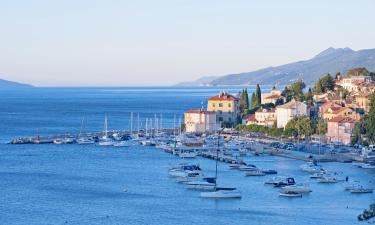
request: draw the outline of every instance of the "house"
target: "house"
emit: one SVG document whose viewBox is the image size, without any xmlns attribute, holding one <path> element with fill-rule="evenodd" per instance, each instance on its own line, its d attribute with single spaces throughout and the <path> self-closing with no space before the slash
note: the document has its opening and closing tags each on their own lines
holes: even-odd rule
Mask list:
<svg viewBox="0 0 375 225">
<path fill-rule="evenodd" d="M 367 113 L 370 111 L 371 101 L 371 94 L 369 93 L 360 93 L 354 97 L 355 99 L 355 104 L 357 108 L 361 108 L 362 109 Z"/>
<path fill-rule="evenodd" d="M 285 101 L 285 97 L 281 95 L 282 93 L 281 91 L 276 89 L 272 89 L 270 93 L 266 93 L 262 94 L 261 99 L 261 104 L 267 104 L 271 103 L 276 104 L 276 103 L 281 101 L 283 103 Z"/>
<path fill-rule="evenodd" d="M 370 76 L 349 76 L 351 77 L 347 77 L 341 78 L 336 81 L 336 85 L 343 87 L 345 89 L 350 92 L 360 91 L 361 87 L 366 85 L 372 83 L 371 78 Z"/>
<path fill-rule="evenodd" d="M 293 98 L 293 100 L 285 104 L 277 106 L 276 109 L 276 113 L 277 127 L 280 128 L 285 128 L 288 122 L 294 118 L 302 116 L 309 116 L 308 108 L 306 104 L 295 100 Z"/>
<path fill-rule="evenodd" d="M 335 106 L 331 106 L 324 112 L 323 113 L 322 118 L 326 120 L 330 120 L 331 119 L 339 116 L 350 117 L 355 120 L 359 120 L 360 119 L 360 115 L 349 107 Z"/>
<path fill-rule="evenodd" d="M 239 115 L 239 99 L 230 94 L 226 92 L 223 91 L 219 93 L 219 94 L 208 99 L 208 102 L 207 111 L 214 112 L 216 113 L 216 116 L 217 122 L 221 124 L 221 126 L 233 126 L 237 124 L 237 122 Z"/>
<path fill-rule="evenodd" d="M 267 126 L 267 127 L 271 127 L 275 124 L 276 120 L 276 110 L 275 108 L 271 109 L 259 108 L 255 113 L 255 118 L 257 122 L 258 125 Z"/>
<path fill-rule="evenodd" d="M 326 102 L 319 107 L 319 117 L 323 118 L 323 114 L 330 108 L 335 107 L 341 107 L 341 105 L 334 102 L 328 101 Z"/>
<path fill-rule="evenodd" d="M 184 113 L 184 119 L 185 129 L 187 133 L 200 133 L 211 132 L 215 132 L 217 128 L 216 117 L 216 113 L 214 112 L 205 111 L 200 109 L 196 110 L 190 110 Z"/>
<path fill-rule="evenodd" d="M 250 115 L 245 115 L 247 116 L 243 117 L 242 122 L 243 125 L 257 125 L 257 121 L 255 117 L 255 114 L 248 114 Z"/>
<path fill-rule="evenodd" d="M 326 136 L 328 141 L 331 142 L 346 144 L 346 145 L 351 143 L 351 141 L 353 130 L 355 126 L 355 120 L 349 117 L 339 116 L 328 121 L 327 132 Z"/>
</svg>

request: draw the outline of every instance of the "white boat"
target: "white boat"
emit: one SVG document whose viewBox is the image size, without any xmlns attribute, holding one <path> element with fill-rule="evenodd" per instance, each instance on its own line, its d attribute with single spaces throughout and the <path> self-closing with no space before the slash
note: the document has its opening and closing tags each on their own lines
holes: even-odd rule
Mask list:
<svg viewBox="0 0 375 225">
<path fill-rule="evenodd" d="M 312 191 L 308 185 L 304 184 L 296 184 L 294 185 L 293 185 L 282 187 L 282 189 L 284 192 L 288 192 L 303 193 L 308 193 Z"/>
<path fill-rule="evenodd" d="M 349 190 L 350 192 L 355 194 L 366 193 L 372 193 L 373 191 L 373 189 L 371 188 L 365 188 L 362 186 L 358 186 L 360 187 L 356 187 Z"/>
<path fill-rule="evenodd" d="M 318 165 L 314 162 L 308 162 L 308 163 L 301 165 L 300 168 L 301 170 L 309 173 L 314 173 L 321 172 L 325 171 L 322 166 Z"/>
<path fill-rule="evenodd" d="M 59 144 L 57 145 L 63 144 L 64 144 L 64 143 L 63 139 L 57 138 L 58 139 L 54 139 L 53 142 L 55 144 Z"/>
<path fill-rule="evenodd" d="M 281 191 L 280 193 L 279 191 L 279 196 L 286 197 L 302 197 L 302 194 L 300 193 L 289 191 L 283 192 L 285 191 Z"/>
<path fill-rule="evenodd" d="M 251 171 L 258 170 L 258 168 L 254 165 L 241 165 L 237 168 L 241 171 Z"/>
<path fill-rule="evenodd" d="M 260 170 L 255 170 L 251 171 L 245 172 L 245 176 L 265 176 L 266 174 Z"/>
<path fill-rule="evenodd" d="M 321 183 L 337 183 L 339 181 L 336 177 L 330 176 L 324 176 L 322 177 L 317 179 L 318 182 Z"/>
<path fill-rule="evenodd" d="M 77 144 L 81 145 L 88 144 L 94 144 L 95 142 L 95 140 L 89 137 L 83 137 L 79 138 L 76 140 Z"/>
<path fill-rule="evenodd" d="M 195 158 L 197 156 L 197 152 L 189 150 L 181 150 L 178 155 L 179 155 L 180 158 Z"/>
<path fill-rule="evenodd" d="M 284 181 L 288 178 L 284 176 L 276 176 L 274 177 L 273 177 L 265 181 L 264 184 L 276 184 L 280 182 Z"/>
<path fill-rule="evenodd" d="M 128 142 L 126 141 L 121 141 L 119 142 L 115 142 L 113 145 L 113 146 L 118 147 L 129 147 L 130 146 Z"/>
<path fill-rule="evenodd" d="M 108 127 L 107 116 L 105 116 L 104 125 L 104 136 L 100 139 L 98 144 L 101 146 L 112 146 L 114 144 L 112 139 L 108 137 Z"/>
<path fill-rule="evenodd" d="M 360 167 L 363 169 L 375 169 L 375 165 L 374 165 L 367 163 L 365 164 L 364 164 Z"/>
<path fill-rule="evenodd" d="M 227 188 L 217 187 L 217 180 L 218 160 L 218 154 L 220 146 L 220 138 L 221 140 L 220 131 L 218 134 L 218 142 L 217 140 L 218 145 L 216 151 L 216 158 L 215 163 L 216 161 L 215 176 L 215 180 L 214 187 L 212 191 L 213 192 L 201 192 L 200 195 L 203 198 L 225 199 L 232 198 L 241 198 L 242 196 L 241 192 L 239 191 L 235 188 Z"/>
<path fill-rule="evenodd" d="M 218 198 L 222 199 L 229 198 L 241 198 L 242 196 L 241 192 L 237 190 L 235 189 L 237 188 L 223 188 L 218 187 L 214 188 L 214 191 L 210 192 L 201 192 L 200 196 L 203 198 Z"/>
<path fill-rule="evenodd" d="M 189 189 L 200 190 L 214 190 L 216 182 L 215 178 L 203 178 L 203 179 L 195 181 L 192 181 L 185 183 L 187 188 Z"/>
</svg>

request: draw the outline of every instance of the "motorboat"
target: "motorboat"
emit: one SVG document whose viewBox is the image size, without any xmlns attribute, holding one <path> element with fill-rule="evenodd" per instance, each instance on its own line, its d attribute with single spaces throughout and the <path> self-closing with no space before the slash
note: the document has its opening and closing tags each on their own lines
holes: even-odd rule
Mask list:
<svg viewBox="0 0 375 225">
<path fill-rule="evenodd" d="M 265 181 L 264 184 L 271 184 L 273 185 L 286 180 L 288 178 L 284 176 L 276 176 L 274 177 L 273 177 Z"/>
<path fill-rule="evenodd" d="M 330 176 L 324 176 L 322 177 L 317 179 L 318 182 L 321 183 L 337 183 L 339 181 L 336 177 Z"/>
<path fill-rule="evenodd" d="M 361 168 L 364 169 L 375 169 L 375 165 L 368 163 L 366 163 L 362 165 Z"/>
<path fill-rule="evenodd" d="M 150 140 L 143 140 L 139 142 L 141 143 L 139 144 L 142 144 L 144 146 L 156 146 L 156 143 L 154 141 Z"/>
<path fill-rule="evenodd" d="M 191 181 L 195 181 L 202 178 L 203 174 L 201 171 L 185 171 L 185 174 L 181 174 L 181 176 L 176 176 L 177 182 L 182 183 L 190 182 Z"/>
<path fill-rule="evenodd" d="M 245 172 L 245 176 L 262 176 L 266 175 L 263 171 L 259 170 L 255 170 L 251 171 Z"/>
<path fill-rule="evenodd" d="M 350 192 L 355 194 L 366 193 L 372 193 L 373 191 L 373 189 L 371 188 L 365 188 L 362 186 L 358 186 L 360 187 L 356 187 L 349 190 Z"/>
<path fill-rule="evenodd" d="M 200 180 L 194 181 L 192 181 L 185 183 L 187 188 L 189 189 L 200 190 L 214 190 L 216 183 L 216 179 L 212 177 L 208 177 Z"/>
<path fill-rule="evenodd" d="M 334 173 L 326 171 L 321 171 L 323 172 L 314 173 L 311 175 L 310 176 L 311 179 L 317 179 L 321 178 L 325 176 L 328 176 L 337 175 L 337 173 Z"/>
<path fill-rule="evenodd" d="M 283 191 L 287 192 L 304 193 L 308 193 L 312 191 L 308 185 L 304 184 L 294 184 L 296 185 L 291 185 L 283 187 L 282 188 Z"/>
<path fill-rule="evenodd" d="M 361 187 L 363 186 L 358 183 L 353 183 L 349 185 L 344 188 L 345 191 L 349 191 L 353 189 L 356 189 Z"/>
<path fill-rule="evenodd" d="M 301 170 L 309 173 L 314 173 L 321 172 L 325 171 L 322 166 L 318 165 L 314 162 L 308 162 L 308 163 L 301 165 L 300 168 Z"/>
<path fill-rule="evenodd" d="M 63 144 L 64 144 L 64 143 L 63 139 L 59 138 L 55 139 L 53 141 L 54 144 L 59 144 L 57 145 Z"/>
<path fill-rule="evenodd" d="M 280 193 L 279 191 L 279 196 L 286 197 L 302 197 L 302 194 L 300 193 L 295 192 L 291 191 L 281 191 Z"/>
<path fill-rule="evenodd" d="M 126 141 L 119 141 L 121 142 L 116 142 L 112 145 L 115 147 L 129 147 L 129 143 Z"/>
<path fill-rule="evenodd" d="M 241 171 L 251 171 L 258 170 L 258 169 L 255 165 L 249 164 L 244 164 L 246 165 L 241 165 L 237 168 Z"/>
<path fill-rule="evenodd" d="M 86 144 L 94 144 L 95 142 L 95 140 L 93 138 L 89 137 L 82 137 L 80 138 L 79 138 L 76 140 L 77 144 L 81 145 Z"/>
<path fill-rule="evenodd" d="M 203 198 L 214 198 L 218 199 L 218 198 L 222 199 L 229 198 L 241 198 L 242 196 L 241 192 L 239 191 L 235 188 L 219 187 L 214 188 L 214 191 L 210 192 L 201 192 L 200 196 Z"/>
<path fill-rule="evenodd" d="M 181 166 L 177 168 L 173 168 L 169 170 L 169 175 L 175 177 L 184 177 L 188 176 L 188 172 L 200 172 L 201 174 L 201 170 L 199 166 L 197 165 L 181 165 Z"/>
<path fill-rule="evenodd" d="M 242 166 L 246 166 L 247 164 L 245 162 L 241 161 L 237 161 L 235 162 L 230 164 L 229 167 L 231 169 L 239 169 L 241 165 Z"/>
<path fill-rule="evenodd" d="M 274 186 L 277 187 L 282 187 L 287 186 L 294 185 L 296 184 L 294 178 L 290 177 L 289 177 L 284 180 L 280 181 L 276 183 L 274 183 Z"/>
<path fill-rule="evenodd" d="M 197 156 L 197 152 L 192 150 L 180 150 L 180 152 L 178 154 L 180 158 L 195 158 Z"/>
</svg>

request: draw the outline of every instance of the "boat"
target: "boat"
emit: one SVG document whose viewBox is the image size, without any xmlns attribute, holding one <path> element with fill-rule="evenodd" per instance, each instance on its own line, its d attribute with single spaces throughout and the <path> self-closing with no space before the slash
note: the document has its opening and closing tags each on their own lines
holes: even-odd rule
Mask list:
<svg viewBox="0 0 375 225">
<path fill-rule="evenodd" d="M 294 178 L 290 177 L 289 177 L 284 180 L 280 181 L 276 183 L 274 183 L 274 187 L 282 187 L 287 186 L 294 185 L 296 184 Z"/>
<path fill-rule="evenodd" d="M 244 164 L 246 165 L 241 165 L 237 168 L 241 171 L 251 171 L 258 170 L 258 169 L 255 165 L 249 164 Z"/>
<path fill-rule="evenodd" d="M 264 176 L 266 175 L 263 171 L 259 170 L 255 170 L 251 171 L 245 172 L 245 176 Z"/>
<path fill-rule="evenodd" d="M 64 144 L 64 143 L 63 139 L 59 138 L 55 139 L 53 141 L 54 144 L 59 144 L 57 145 L 63 144 Z"/>
<path fill-rule="evenodd" d="M 112 145 L 114 146 L 117 147 L 129 147 L 129 145 L 127 141 L 119 141 L 121 142 L 116 142 Z"/>
<path fill-rule="evenodd" d="M 233 198 L 241 198 L 242 196 L 241 192 L 239 191 L 235 188 L 225 188 L 215 187 L 213 192 L 201 192 L 200 196 L 203 198 L 214 198 L 218 199 Z"/>
<path fill-rule="evenodd" d="M 201 171 L 185 171 L 185 173 L 180 176 L 176 176 L 177 182 L 182 183 L 190 182 L 191 181 L 195 181 L 201 178 L 202 178 L 203 174 Z"/>
<path fill-rule="evenodd" d="M 265 181 L 264 184 L 271 184 L 273 185 L 286 180 L 288 178 L 284 176 L 276 176 L 274 177 L 273 177 Z"/>
<path fill-rule="evenodd" d="M 308 163 L 301 165 L 300 168 L 301 170 L 309 173 L 314 173 L 321 172 L 325 171 L 322 166 L 316 164 L 316 162 L 308 162 Z"/>
<path fill-rule="evenodd" d="M 107 116 L 105 116 L 104 125 L 104 136 L 100 139 L 98 144 L 101 146 L 112 146 L 114 144 L 112 139 L 108 137 L 108 127 Z"/>
<path fill-rule="evenodd" d="M 195 158 L 197 156 L 197 152 L 196 152 L 193 150 L 182 150 L 182 148 L 178 154 L 180 158 Z"/>
<path fill-rule="evenodd" d="M 217 144 L 215 166 L 215 174 L 214 187 L 211 192 L 202 192 L 200 193 L 200 197 L 205 198 L 223 199 L 236 198 L 241 198 L 242 196 L 241 192 L 236 189 L 237 188 L 231 187 L 218 187 L 217 184 L 217 178 L 218 172 L 217 174 L 218 166 L 218 154 L 220 147 L 220 140 L 221 136 L 219 131 L 218 133 Z"/>
<path fill-rule="evenodd" d="M 281 191 L 280 193 L 279 191 L 279 196 L 286 197 L 302 197 L 302 194 L 300 193 L 295 192 L 291 191 Z"/>
<path fill-rule="evenodd" d="M 294 184 L 296 185 L 291 185 L 282 187 L 282 190 L 286 192 L 304 193 L 308 193 L 312 191 L 308 185 L 304 184 Z"/>
<path fill-rule="evenodd" d="M 373 191 L 373 189 L 371 188 L 365 188 L 362 186 L 358 186 L 360 187 L 356 187 L 349 190 L 350 192 L 355 194 L 366 193 L 372 193 Z"/>
<path fill-rule="evenodd" d="M 189 189 L 200 190 L 214 190 L 215 186 L 216 179 L 212 177 L 208 177 L 204 178 L 200 179 L 202 180 L 192 181 L 185 183 L 187 188 Z"/>
<path fill-rule="evenodd" d="M 88 144 L 94 144 L 95 142 L 95 140 L 93 138 L 89 137 L 81 137 L 76 140 L 77 144 L 81 145 Z"/>
<path fill-rule="evenodd" d="M 330 176 L 324 176 L 322 177 L 317 179 L 318 182 L 321 183 L 337 183 L 339 181 L 336 177 Z"/>
<path fill-rule="evenodd" d="M 197 165 L 182 165 L 179 167 L 170 169 L 169 171 L 169 175 L 175 177 L 184 177 L 188 176 L 188 173 L 191 172 L 200 172 L 201 174 L 201 170 L 199 166 Z"/>
</svg>

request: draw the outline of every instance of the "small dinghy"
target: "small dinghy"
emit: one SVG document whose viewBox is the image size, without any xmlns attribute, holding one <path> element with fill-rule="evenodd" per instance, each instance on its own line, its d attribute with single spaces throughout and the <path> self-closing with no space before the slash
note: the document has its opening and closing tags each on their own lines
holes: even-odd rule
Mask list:
<svg viewBox="0 0 375 225">
<path fill-rule="evenodd" d="M 286 197 L 302 197 L 302 195 L 303 194 L 292 191 L 281 191 L 283 192 L 279 192 L 279 196 Z"/>
</svg>

